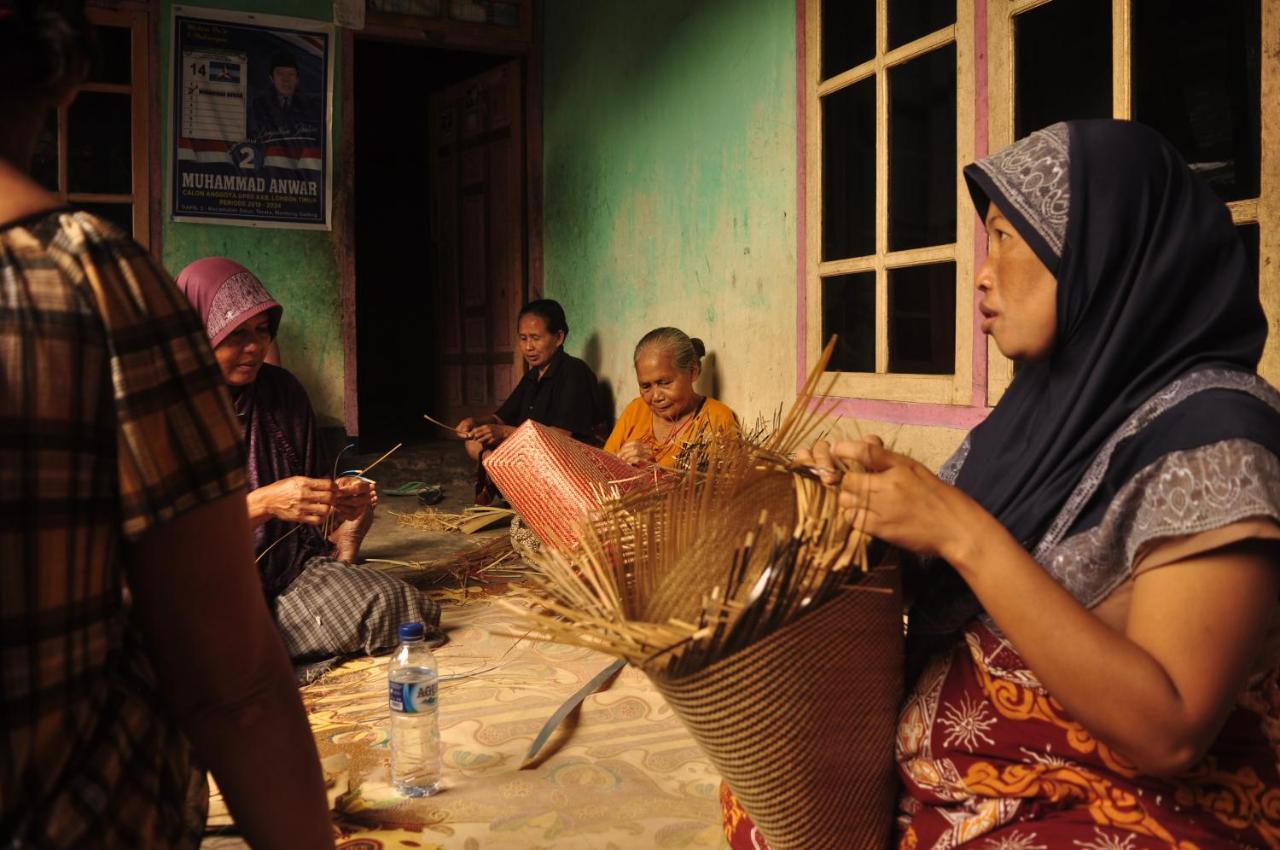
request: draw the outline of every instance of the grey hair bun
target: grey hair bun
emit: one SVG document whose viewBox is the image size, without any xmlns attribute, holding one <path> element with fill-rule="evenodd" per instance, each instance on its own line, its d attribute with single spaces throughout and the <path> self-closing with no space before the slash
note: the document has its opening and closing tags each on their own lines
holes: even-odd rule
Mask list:
<svg viewBox="0 0 1280 850">
<path fill-rule="evenodd" d="M 705 354 L 705 346 L 701 339 L 690 337 L 678 328 L 666 326 L 653 329 L 642 337 L 634 351 L 634 360 L 638 360 L 642 352 L 648 348 L 655 347 L 669 355 L 678 370 L 688 372 L 700 367 L 700 360 Z"/>
</svg>

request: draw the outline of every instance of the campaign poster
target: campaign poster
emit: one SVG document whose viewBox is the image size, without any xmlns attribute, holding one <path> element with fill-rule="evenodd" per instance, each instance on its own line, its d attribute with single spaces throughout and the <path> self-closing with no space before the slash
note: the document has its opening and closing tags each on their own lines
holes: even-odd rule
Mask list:
<svg viewBox="0 0 1280 850">
<path fill-rule="evenodd" d="M 332 169 L 331 138 L 333 29 L 329 25 L 305 20 L 177 6 L 174 10 L 171 73 L 172 116 L 171 213 L 173 220 L 303 229 L 330 229 Z"/>
</svg>

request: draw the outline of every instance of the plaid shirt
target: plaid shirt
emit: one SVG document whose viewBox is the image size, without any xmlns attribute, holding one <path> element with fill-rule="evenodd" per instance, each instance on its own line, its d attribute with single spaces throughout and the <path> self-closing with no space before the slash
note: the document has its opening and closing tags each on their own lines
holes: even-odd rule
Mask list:
<svg viewBox="0 0 1280 850">
<path fill-rule="evenodd" d="M 202 327 L 177 289 L 126 235 L 91 215 L 58 210 L 0 227 L 0 636 L 0 847 L 180 847 L 197 845 L 202 824 L 185 803 L 203 793 L 203 776 L 192 771 L 187 747 L 157 691 L 153 671 L 128 618 L 122 548 L 153 526 L 244 486 L 240 432 Z"/>
</svg>

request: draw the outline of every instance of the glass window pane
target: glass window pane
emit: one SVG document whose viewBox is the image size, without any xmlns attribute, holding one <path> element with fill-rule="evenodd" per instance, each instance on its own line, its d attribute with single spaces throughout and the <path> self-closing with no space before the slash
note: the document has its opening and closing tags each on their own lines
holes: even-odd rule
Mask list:
<svg viewBox="0 0 1280 850">
<path fill-rule="evenodd" d="M 821 33 L 821 75 L 823 79 L 830 78 L 875 57 L 875 0 L 826 0 L 822 4 L 820 25 Z"/>
<path fill-rule="evenodd" d="M 95 29 L 95 39 L 94 54 L 87 81 L 120 84 L 129 84 L 131 80 L 131 28 L 106 25 L 97 25 Z"/>
<path fill-rule="evenodd" d="M 875 79 L 868 78 L 822 98 L 822 206 L 823 260 L 838 259 L 873 254 L 875 249 Z"/>
<path fill-rule="evenodd" d="M 888 48 L 892 49 L 955 23 L 956 17 L 956 0 L 888 0 Z"/>
<path fill-rule="evenodd" d="M 1020 138 L 1035 130 L 1063 120 L 1112 117 L 1112 0 L 1057 0 L 1015 16 L 1015 137 Z"/>
<path fill-rule="evenodd" d="M 956 45 L 952 43 L 889 70 L 889 248 L 896 250 L 955 242 L 956 227 Z"/>
<path fill-rule="evenodd" d="M 68 110 L 68 191 L 73 193 L 132 194 L 130 95 L 98 92 L 81 92 Z"/>
<path fill-rule="evenodd" d="M 920 374 L 953 374 L 955 361 L 956 275 L 954 262 L 934 265 L 891 269 L 888 273 L 888 322 L 889 372 Z"/>
<path fill-rule="evenodd" d="M 829 371 L 852 372 L 875 372 L 875 272 L 861 272 L 822 279 L 822 339 L 824 346 L 833 334 L 839 336 L 829 367 Z"/>
<path fill-rule="evenodd" d="M 1133 117 L 1167 135 L 1195 170 L 1203 176 L 1225 201 L 1254 197 L 1259 194 L 1261 77 L 1260 0 L 1206 3 L 1201 0 L 1133 0 Z"/>
<path fill-rule="evenodd" d="M 57 134 L 57 110 L 50 110 L 47 114 L 46 121 L 37 140 L 31 167 L 31 175 L 40 185 L 52 192 L 58 192 L 58 157 Z"/>
<path fill-rule="evenodd" d="M 74 205 L 77 207 L 115 224 L 126 234 L 132 235 L 132 204 L 126 203 L 82 203 Z"/>
<path fill-rule="evenodd" d="M 1259 247 L 1260 235 L 1259 226 L 1256 222 L 1237 225 L 1236 229 L 1243 243 L 1246 255 L 1255 278 L 1257 278 L 1259 269 Z"/>
</svg>

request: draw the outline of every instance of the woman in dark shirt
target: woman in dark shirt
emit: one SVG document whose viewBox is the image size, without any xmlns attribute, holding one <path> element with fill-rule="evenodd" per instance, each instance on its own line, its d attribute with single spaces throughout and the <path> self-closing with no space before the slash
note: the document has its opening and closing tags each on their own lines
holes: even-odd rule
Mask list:
<svg viewBox="0 0 1280 850">
<path fill-rule="evenodd" d="M 520 311 L 517 327 L 520 349 L 530 369 L 495 414 L 464 418 L 457 426 L 457 431 L 467 438 L 466 447 L 469 455 L 478 461 L 486 452 L 495 448 L 527 419 L 563 431 L 584 442 L 600 445 L 599 432 L 604 417 L 600 416 L 595 398 L 597 383 L 595 374 L 585 362 L 564 352 L 563 346 L 568 330 L 563 308 L 555 300 L 543 299 L 531 302 Z"/>
</svg>

